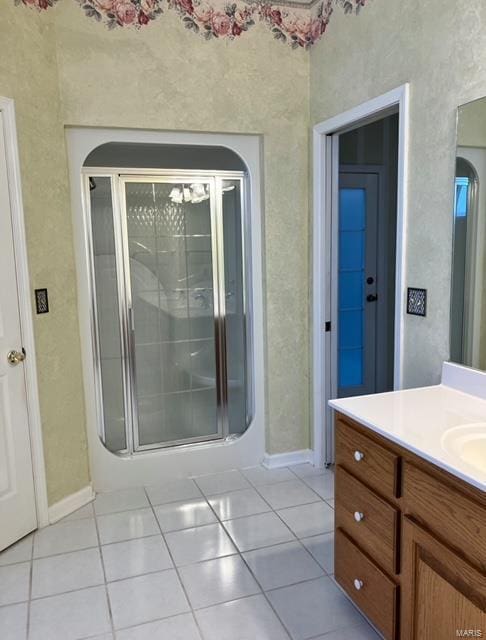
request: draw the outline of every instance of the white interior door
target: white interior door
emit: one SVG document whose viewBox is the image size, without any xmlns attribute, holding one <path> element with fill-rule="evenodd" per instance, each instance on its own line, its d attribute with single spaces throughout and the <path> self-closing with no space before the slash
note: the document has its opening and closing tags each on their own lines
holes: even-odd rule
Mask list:
<svg viewBox="0 0 486 640">
<path fill-rule="evenodd" d="M 16 272 L 13 243 L 10 202 L 7 175 L 7 167 L 3 118 L 0 110 L 0 310 L 0 551 L 36 528 L 37 524 L 29 427 L 24 373 L 22 343 Z"/>
</svg>

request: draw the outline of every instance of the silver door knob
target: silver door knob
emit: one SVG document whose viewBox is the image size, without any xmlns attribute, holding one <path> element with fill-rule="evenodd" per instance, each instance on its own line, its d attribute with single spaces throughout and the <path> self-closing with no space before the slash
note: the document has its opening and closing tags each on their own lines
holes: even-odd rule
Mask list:
<svg viewBox="0 0 486 640">
<path fill-rule="evenodd" d="M 360 591 L 363 587 L 364 586 L 363 581 L 359 580 L 360 579 L 355 579 L 354 582 L 354 586 L 356 590 Z"/>
<path fill-rule="evenodd" d="M 12 350 L 8 352 L 7 356 L 7 360 L 10 364 L 14 366 L 19 364 L 19 363 L 24 361 L 26 357 L 25 351 L 24 350 L 20 351 Z"/>
<path fill-rule="evenodd" d="M 357 449 L 354 453 L 354 457 L 355 461 L 360 462 L 364 457 L 364 453 L 358 450 Z"/>
<path fill-rule="evenodd" d="M 356 522 L 361 522 L 364 518 L 364 514 L 361 512 L 358 511 L 354 512 L 354 518 Z"/>
</svg>

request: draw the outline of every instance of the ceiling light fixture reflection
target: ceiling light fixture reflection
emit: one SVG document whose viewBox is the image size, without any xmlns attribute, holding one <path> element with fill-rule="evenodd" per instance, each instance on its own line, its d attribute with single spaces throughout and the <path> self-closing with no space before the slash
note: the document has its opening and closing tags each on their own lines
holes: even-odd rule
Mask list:
<svg viewBox="0 0 486 640">
<path fill-rule="evenodd" d="M 174 186 L 169 195 L 169 198 L 173 203 L 180 204 L 183 202 L 183 194 L 180 188 Z"/>
<path fill-rule="evenodd" d="M 188 186 L 186 185 L 174 186 L 169 195 L 169 199 L 176 204 L 189 203 L 196 204 L 208 199 L 210 198 L 208 186 L 202 183 L 194 183 Z"/>
</svg>

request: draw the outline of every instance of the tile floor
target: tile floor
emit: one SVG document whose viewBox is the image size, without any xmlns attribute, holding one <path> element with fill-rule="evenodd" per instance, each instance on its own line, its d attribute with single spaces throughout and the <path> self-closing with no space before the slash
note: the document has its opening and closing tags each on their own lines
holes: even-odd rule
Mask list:
<svg viewBox="0 0 486 640">
<path fill-rule="evenodd" d="M 304 464 L 289 468 L 272 470 L 257 467 L 173 481 L 159 486 L 131 489 L 98 495 L 94 502 L 54 525 L 34 533 L 0 554 L 0 639 L 7 640 L 226 640 L 374 640 L 378 637 L 333 582 L 333 473 Z"/>
</svg>

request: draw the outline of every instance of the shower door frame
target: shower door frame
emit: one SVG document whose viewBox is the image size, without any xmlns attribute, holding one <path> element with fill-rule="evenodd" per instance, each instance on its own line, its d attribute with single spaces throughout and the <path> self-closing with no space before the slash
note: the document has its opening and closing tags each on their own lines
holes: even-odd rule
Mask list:
<svg viewBox="0 0 486 640">
<path fill-rule="evenodd" d="M 251 257 L 247 252 L 245 239 L 249 229 L 247 210 L 249 200 L 247 171 L 226 171 L 122 168 L 118 167 L 82 167 L 83 205 L 86 220 L 88 261 L 90 270 L 91 310 L 91 325 L 95 379 L 96 407 L 99 437 L 104 445 L 106 441 L 101 370 L 101 353 L 99 335 L 89 183 L 89 177 L 110 177 L 115 248 L 115 258 L 121 343 L 122 377 L 126 448 L 113 453 L 123 456 L 172 447 L 182 447 L 231 439 L 235 436 L 229 433 L 228 410 L 228 389 L 226 335 L 226 301 L 224 251 L 223 205 L 223 182 L 227 180 L 238 181 L 240 190 L 242 273 L 242 292 L 245 356 L 245 416 L 246 430 L 250 426 L 253 416 L 253 381 L 251 377 L 252 339 L 251 313 L 248 307 L 250 299 L 247 288 L 251 276 L 250 271 Z M 210 196 L 211 244 L 213 287 L 213 304 L 216 369 L 217 434 L 191 437 L 140 445 L 139 438 L 134 329 L 126 203 L 126 184 L 139 182 L 174 184 L 201 183 L 209 185 Z"/>
</svg>

